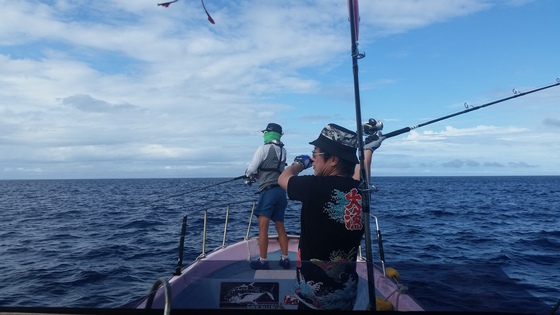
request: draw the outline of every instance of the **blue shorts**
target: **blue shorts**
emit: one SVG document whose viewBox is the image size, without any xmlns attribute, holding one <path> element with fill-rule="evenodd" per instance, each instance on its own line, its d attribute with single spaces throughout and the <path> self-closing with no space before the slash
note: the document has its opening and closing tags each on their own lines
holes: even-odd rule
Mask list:
<svg viewBox="0 0 560 315">
<path fill-rule="evenodd" d="M 275 222 L 284 222 L 285 210 L 287 206 L 287 198 L 286 191 L 282 188 L 278 186 L 278 187 L 271 188 L 260 192 L 258 202 L 254 212 L 254 214 L 258 216 L 261 215 L 266 217 L 270 219 Z"/>
</svg>

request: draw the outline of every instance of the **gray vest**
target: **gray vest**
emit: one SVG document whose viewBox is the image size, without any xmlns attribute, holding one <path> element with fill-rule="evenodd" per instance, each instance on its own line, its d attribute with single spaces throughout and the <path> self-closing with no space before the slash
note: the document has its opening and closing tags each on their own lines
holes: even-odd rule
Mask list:
<svg viewBox="0 0 560 315">
<path fill-rule="evenodd" d="M 269 151 L 266 158 L 260 165 L 258 169 L 259 188 L 259 192 L 272 187 L 278 186 L 278 178 L 280 174 L 285 168 L 285 159 L 283 146 L 278 145 L 274 144 L 267 144 L 269 147 Z M 280 152 L 280 156 L 278 156 L 276 152 L 276 148 L 278 148 Z"/>
</svg>

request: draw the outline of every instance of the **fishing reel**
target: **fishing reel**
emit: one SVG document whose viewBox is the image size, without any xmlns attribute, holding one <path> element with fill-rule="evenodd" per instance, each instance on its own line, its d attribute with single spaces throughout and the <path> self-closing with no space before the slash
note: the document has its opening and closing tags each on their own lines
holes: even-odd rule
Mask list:
<svg viewBox="0 0 560 315">
<path fill-rule="evenodd" d="M 257 179 L 256 179 L 255 175 L 251 175 L 247 177 L 246 176 L 244 183 L 246 184 L 244 185 L 250 186 L 254 183 L 255 183 Z"/>
<path fill-rule="evenodd" d="M 382 130 L 383 128 L 383 123 L 372 118 L 370 118 L 367 123 L 363 124 L 363 133 L 369 136 L 376 135 L 377 132 Z"/>
</svg>

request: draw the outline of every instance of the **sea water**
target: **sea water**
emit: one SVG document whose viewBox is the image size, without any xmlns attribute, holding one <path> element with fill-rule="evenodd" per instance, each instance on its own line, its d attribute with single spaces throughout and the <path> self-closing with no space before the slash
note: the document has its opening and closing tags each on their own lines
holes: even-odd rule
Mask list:
<svg viewBox="0 0 560 315">
<path fill-rule="evenodd" d="M 235 200 L 255 198 L 256 185 L 246 186 L 243 181 L 220 178 L 206 179 L 193 179 L 19 180 L 0 180 L 0 307 L 33 307 L 120 308 L 146 294 L 158 278 L 171 276 L 176 267 L 182 219 L 184 215 L 212 204 Z M 376 177 L 371 181 L 379 190 L 371 195 L 371 255 L 377 265 L 383 256 L 385 265 L 396 268 L 405 288 L 428 309 L 440 311 L 488 311 L 546 313 L 560 300 L 560 223 L 557 218 L 560 211 L 560 176 L 522 177 Z M 286 214 L 285 222 L 288 233 L 299 234 L 299 204 L 290 201 Z M 200 252 L 200 240 L 191 245 L 187 236 L 184 261 L 193 260 Z M 233 214 L 229 221 L 246 222 L 247 214 Z M 229 239 L 243 237 L 246 230 L 245 224 L 240 233 L 230 233 Z M 250 235 L 257 236 L 256 219 Z M 216 243 L 221 242 L 221 234 L 210 239 Z M 383 240 L 379 247 L 377 231 Z"/>
</svg>

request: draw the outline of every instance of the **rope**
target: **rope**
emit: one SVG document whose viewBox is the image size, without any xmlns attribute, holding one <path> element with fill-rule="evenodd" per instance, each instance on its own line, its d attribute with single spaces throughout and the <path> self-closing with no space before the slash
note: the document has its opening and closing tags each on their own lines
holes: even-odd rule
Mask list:
<svg viewBox="0 0 560 315">
<path fill-rule="evenodd" d="M 390 294 L 390 295 L 386 297 L 386 300 L 390 298 L 393 294 L 398 292 L 399 293 L 406 294 L 408 291 L 408 287 L 404 285 L 400 284 L 397 284 L 397 289 Z"/>
<path fill-rule="evenodd" d="M 394 291 L 385 298 L 385 301 L 389 301 L 387 300 L 394 294 L 398 292 L 399 293 L 396 299 L 396 301 L 395 310 L 398 311 L 398 307 L 399 303 L 400 294 L 406 294 L 408 291 L 408 287 L 402 284 L 397 284 L 397 287 L 395 291 Z"/>
</svg>

